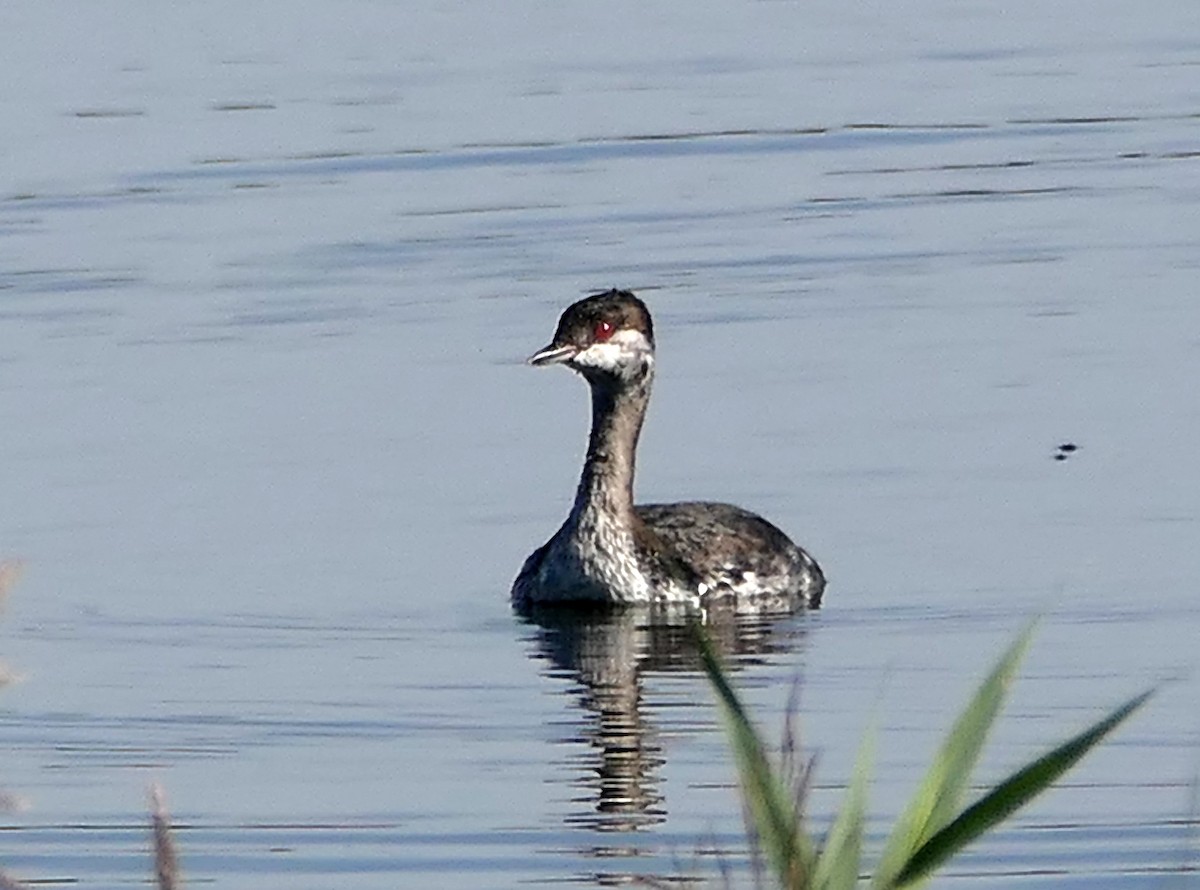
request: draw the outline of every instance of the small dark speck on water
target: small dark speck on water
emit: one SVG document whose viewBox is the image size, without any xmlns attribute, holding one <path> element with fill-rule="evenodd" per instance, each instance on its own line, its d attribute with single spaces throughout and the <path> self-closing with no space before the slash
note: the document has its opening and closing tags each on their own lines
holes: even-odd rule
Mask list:
<svg viewBox="0 0 1200 890">
<path fill-rule="evenodd" d="M 1066 442 L 1059 445 L 1053 459 L 1059 461 L 1063 461 L 1067 460 L 1069 456 L 1078 450 L 1079 446 L 1072 442 Z"/>
</svg>

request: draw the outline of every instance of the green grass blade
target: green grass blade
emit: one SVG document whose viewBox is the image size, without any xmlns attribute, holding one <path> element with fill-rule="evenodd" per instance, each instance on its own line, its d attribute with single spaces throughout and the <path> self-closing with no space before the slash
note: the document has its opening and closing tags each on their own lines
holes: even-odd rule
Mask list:
<svg viewBox="0 0 1200 890">
<path fill-rule="evenodd" d="M 1031 622 L 1018 636 L 982 683 L 948 734 L 914 797 L 899 818 L 885 846 L 873 883 L 876 888 L 891 887 L 906 864 L 917 850 L 954 818 L 961 804 L 984 743 L 1005 700 L 1007 693 L 1032 636 L 1034 626 Z"/>
<path fill-rule="evenodd" d="M 738 697 L 732 688 L 705 631 L 696 624 L 694 628 L 704 668 L 722 708 L 744 795 L 763 852 L 784 889 L 803 887 L 811 876 L 815 857 L 811 840 L 804 834 L 798 809 L 787 783 L 769 764 L 761 738 L 751 723 Z"/>
<path fill-rule="evenodd" d="M 852 890 L 856 887 L 861 870 L 861 854 L 866 821 L 865 815 L 867 786 L 873 762 L 875 734 L 873 730 L 864 735 L 847 789 L 844 803 L 829 831 L 817 859 L 812 884 L 814 890 Z"/>
<path fill-rule="evenodd" d="M 1081 733 L 1014 773 L 929 839 L 902 868 L 896 877 L 895 886 L 905 886 L 927 877 L 937 868 L 965 846 L 995 826 L 1044 791 L 1095 746 L 1145 704 L 1154 693 L 1153 688 L 1133 698 Z"/>
</svg>

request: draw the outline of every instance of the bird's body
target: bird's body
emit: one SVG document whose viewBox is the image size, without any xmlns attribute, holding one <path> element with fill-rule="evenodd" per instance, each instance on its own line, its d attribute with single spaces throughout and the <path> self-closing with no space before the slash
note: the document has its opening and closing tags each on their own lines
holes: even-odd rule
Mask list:
<svg viewBox="0 0 1200 890">
<path fill-rule="evenodd" d="M 630 292 L 613 290 L 581 300 L 564 311 L 552 344 L 529 358 L 533 365 L 566 364 L 583 375 L 591 387 L 593 415 L 588 450 L 572 510 L 556 534 L 527 558 L 512 587 L 513 603 L 698 604 L 715 597 L 788 599 L 812 607 L 818 606 L 826 582 L 816 562 L 774 525 L 754 513 L 729 504 L 704 502 L 634 505 L 633 484 L 637 443 L 649 398 L 654 368 L 653 327 L 647 308 Z"/>
</svg>

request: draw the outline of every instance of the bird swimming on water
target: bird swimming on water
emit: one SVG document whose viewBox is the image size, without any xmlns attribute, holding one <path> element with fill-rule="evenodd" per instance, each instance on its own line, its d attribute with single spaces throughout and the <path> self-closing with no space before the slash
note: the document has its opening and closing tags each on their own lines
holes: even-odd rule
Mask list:
<svg viewBox="0 0 1200 890">
<path fill-rule="evenodd" d="M 564 365 L 579 373 L 591 387 L 592 423 L 586 458 L 571 511 L 557 533 L 527 558 L 512 586 L 512 599 L 517 606 L 551 603 L 656 604 L 700 604 L 714 597 L 769 598 L 814 608 L 819 605 L 826 581 L 816 561 L 775 526 L 757 514 L 730 504 L 706 502 L 634 505 L 633 492 L 636 450 L 651 391 L 655 360 L 653 325 L 646 305 L 632 293 L 616 289 L 586 297 L 564 310 L 552 342 L 527 360 L 533 366 Z"/>
</svg>

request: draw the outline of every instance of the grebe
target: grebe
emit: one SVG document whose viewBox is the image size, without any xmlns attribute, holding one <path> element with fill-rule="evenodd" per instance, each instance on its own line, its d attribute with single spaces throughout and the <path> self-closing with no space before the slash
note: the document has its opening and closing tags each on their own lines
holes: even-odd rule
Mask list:
<svg viewBox="0 0 1200 890">
<path fill-rule="evenodd" d="M 659 604 L 702 604 L 711 597 L 764 598 L 817 608 L 826 582 L 817 563 L 773 524 L 751 512 L 729 504 L 705 502 L 633 505 L 633 484 L 637 443 L 649 399 L 654 368 L 654 341 L 651 317 L 644 303 L 629 291 L 612 290 L 579 300 L 563 312 L 552 342 L 527 360 L 533 366 L 564 364 L 582 375 L 592 389 L 592 424 L 587 453 L 572 509 L 557 533 L 527 558 L 512 586 L 512 600 L 518 606 L 546 603 Z"/>
</svg>

